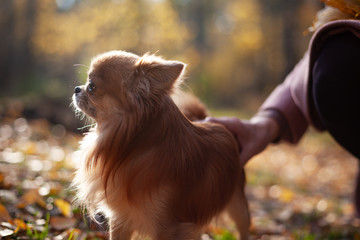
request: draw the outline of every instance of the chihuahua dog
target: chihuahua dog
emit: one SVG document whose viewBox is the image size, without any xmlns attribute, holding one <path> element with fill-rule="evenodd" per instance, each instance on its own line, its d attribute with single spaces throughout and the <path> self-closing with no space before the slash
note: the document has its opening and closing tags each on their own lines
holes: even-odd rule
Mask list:
<svg viewBox="0 0 360 240">
<path fill-rule="evenodd" d="M 188 119 L 196 120 L 206 117 L 206 111 L 201 103 L 194 98 L 186 101 L 187 95 L 176 90 L 181 82 L 186 64 L 176 61 L 168 61 L 156 56 L 147 54 L 142 57 L 122 51 L 111 51 L 93 58 L 89 71 L 86 85 L 76 87 L 73 100 L 77 108 L 96 121 L 96 126 L 87 133 L 81 144 L 82 153 L 81 166 L 77 171 L 73 183 L 77 191 L 77 199 L 93 216 L 98 212 L 102 212 L 109 220 L 110 239 L 130 240 L 134 233 L 159 240 L 179 240 L 200 239 L 202 231 L 212 218 L 227 210 L 237 226 L 242 240 L 247 239 L 250 220 L 247 201 L 244 193 L 245 175 L 238 159 L 239 151 L 238 146 L 232 134 L 221 125 L 208 122 L 193 122 Z M 178 107 L 173 100 L 177 98 Z"/>
</svg>

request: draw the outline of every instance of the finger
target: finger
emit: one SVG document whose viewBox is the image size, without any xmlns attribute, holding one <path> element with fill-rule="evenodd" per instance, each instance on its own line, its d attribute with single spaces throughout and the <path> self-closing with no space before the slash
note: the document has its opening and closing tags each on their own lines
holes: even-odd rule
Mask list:
<svg viewBox="0 0 360 240">
<path fill-rule="evenodd" d="M 233 132 L 237 131 L 237 129 L 239 125 L 239 120 L 237 118 L 233 117 L 215 117 L 217 118 L 212 117 L 208 117 L 204 120 L 206 121 L 214 123 L 222 124 L 223 125 L 231 131 Z"/>
<path fill-rule="evenodd" d="M 239 128 L 241 124 L 241 123 L 239 119 L 235 117 L 218 117 L 216 118 L 212 117 L 208 117 L 204 120 L 206 121 L 220 124 L 226 127 L 232 134 L 236 140 L 238 146 L 239 152 L 240 154 L 242 150 L 242 146 L 241 141 L 239 138 L 239 133 L 240 135 Z"/>
<path fill-rule="evenodd" d="M 204 121 L 217 123 L 221 123 L 227 119 L 227 117 L 215 117 L 217 118 L 213 117 L 206 117 L 204 120 Z"/>
</svg>

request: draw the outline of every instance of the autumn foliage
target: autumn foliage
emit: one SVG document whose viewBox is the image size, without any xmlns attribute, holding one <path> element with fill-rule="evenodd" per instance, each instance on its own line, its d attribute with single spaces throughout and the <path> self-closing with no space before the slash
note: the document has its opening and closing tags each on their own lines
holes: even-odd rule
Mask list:
<svg viewBox="0 0 360 240">
<path fill-rule="evenodd" d="M 251 237 L 256 239 L 358 239 L 360 235 L 360 222 L 353 217 L 352 193 L 357 164 L 357 160 L 343 150 L 326 135 L 320 135 L 310 132 L 297 147 L 287 145 L 271 146 L 265 151 L 252 159 L 246 168 L 248 179 L 247 190 L 252 218 Z M 98 218 L 99 224 L 90 221 L 82 211 L 72 204 L 74 193 L 69 187 L 74 171 L 78 163 L 78 145 L 81 135 L 68 132 L 60 125 L 51 125 L 45 120 L 28 121 L 23 118 L 11 119 L 2 120 L 0 129 L 0 237 L 7 239 L 106 239 L 107 223 L 99 214 Z M 226 217 L 214 221 L 206 231 L 202 239 L 214 239 L 218 240 L 235 239 L 237 235 L 234 224 Z"/>
<path fill-rule="evenodd" d="M 89 220 L 85 213 L 72 203 L 74 194 L 69 185 L 78 162 L 78 144 L 87 123 L 78 120 L 70 106 L 70 100 L 74 87 L 85 81 L 89 62 L 95 54 L 115 49 L 130 51 L 141 55 L 148 52 L 187 63 L 186 85 L 210 107 L 220 109 L 222 115 L 236 115 L 240 112 L 247 116 L 254 113 L 268 94 L 286 75 L 303 55 L 311 35 L 303 35 L 312 22 L 316 11 L 322 7 L 321 1 L 295 0 L 210 0 L 75 0 L 2 0 L 0 4 L 0 73 L 1 77 L 0 100 L 0 239 L 106 239 L 107 222 L 99 215 L 97 224 Z M 352 193 L 358 161 L 342 149 L 326 135 L 310 131 L 298 146 L 282 145 L 272 146 L 253 158 L 246 167 L 248 178 L 247 190 L 252 218 L 251 238 L 256 239 L 360 239 L 360 222 L 353 217 Z M 226 216 L 213 222 L 202 239 L 232 240 L 238 237 L 233 224 Z M 235 112 L 227 112 L 228 108 L 236 108 Z M 335 3 L 343 1 L 328 1 Z"/>
</svg>

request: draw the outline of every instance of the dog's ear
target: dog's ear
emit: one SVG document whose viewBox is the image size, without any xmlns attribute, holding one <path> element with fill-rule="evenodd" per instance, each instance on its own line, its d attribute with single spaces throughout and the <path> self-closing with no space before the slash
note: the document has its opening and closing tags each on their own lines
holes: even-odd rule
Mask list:
<svg viewBox="0 0 360 240">
<path fill-rule="evenodd" d="M 137 78 L 141 81 L 146 81 L 144 82 L 139 82 L 140 86 L 148 86 L 150 91 L 168 91 L 172 89 L 176 85 L 180 84 L 182 74 L 184 73 L 185 64 L 181 62 L 177 61 L 171 61 L 165 60 L 159 57 L 152 55 L 144 54 L 146 55 L 142 56 L 136 64 L 136 68 L 135 73 L 141 79 Z"/>
</svg>

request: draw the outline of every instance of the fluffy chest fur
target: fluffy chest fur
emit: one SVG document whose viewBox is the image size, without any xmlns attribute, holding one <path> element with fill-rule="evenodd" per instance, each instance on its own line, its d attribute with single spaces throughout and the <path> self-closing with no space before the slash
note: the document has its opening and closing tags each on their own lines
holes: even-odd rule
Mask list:
<svg viewBox="0 0 360 240">
<path fill-rule="evenodd" d="M 81 166 L 76 175 L 74 183 L 78 190 L 78 198 L 89 210 L 93 215 L 98 211 L 103 211 L 108 218 L 115 219 L 123 225 L 136 226 L 139 232 L 152 235 L 152 231 L 156 231 L 153 224 L 161 222 L 195 222 L 200 225 L 207 223 L 213 216 L 221 211 L 229 200 L 234 190 L 238 175 L 239 164 L 237 160 L 237 148 L 232 135 L 222 127 L 212 124 L 194 126 L 185 119 L 178 110 L 172 114 L 166 113 L 166 116 L 161 116 L 162 122 L 157 117 L 152 124 L 136 134 L 132 140 L 128 139 L 132 144 L 117 144 L 115 140 L 109 142 L 109 136 L 104 140 L 94 132 L 87 135 L 82 143 L 83 157 Z M 112 134 L 117 135 L 121 133 L 112 129 Z M 158 114 L 164 115 L 166 111 Z M 216 144 L 217 140 L 222 144 Z"/>
<path fill-rule="evenodd" d="M 81 161 L 82 163 L 75 176 L 73 184 L 77 189 L 77 200 L 82 206 L 87 208 L 93 218 L 99 211 L 108 218 L 115 220 L 130 229 L 137 229 L 140 233 L 153 236 L 154 232 L 153 222 L 157 222 L 166 217 L 167 204 L 171 195 L 171 188 L 165 184 L 159 185 L 156 190 L 150 192 L 151 186 L 148 186 L 145 179 L 140 179 L 136 180 L 130 179 L 136 175 L 134 165 L 130 164 L 125 164 L 118 169 L 112 179 L 108 180 L 107 185 L 105 182 L 104 169 L 102 168 L 105 164 L 100 162 L 94 167 L 89 167 L 89 156 L 94 148 L 97 140 L 96 132 L 92 132 L 85 137 L 81 145 L 82 153 Z M 132 160 L 136 163 L 136 158 Z M 145 159 L 146 155 L 141 158 Z"/>
<path fill-rule="evenodd" d="M 181 112 L 171 97 L 172 91 L 180 81 L 185 65 L 176 61 L 167 61 L 157 57 L 146 55 L 142 57 L 129 53 L 118 51 L 112 51 L 96 57 L 91 64 L 86 85 L 75 87 L 74 99 L 77 107 L 97 122 L 96 127 L 86 135 L 81 145 L 82 152 L 81 167 L 77 172 L 73 184 L 77 191 L 78 200 L 88 211 L 93 218 L 97 212 L 103 212 L 109 220 L 110 232 L 110 239 L 131 239 L 133 232 L 156 239 L 166 240 L 181 239 L 199 239 L 201 228 L 228 206 L 236 210 L 235 219 L 246 237 L 249 220 L 246 201 L 244 194 L 244 179 L 238 159 L 238 147 L 233 135 L 222 126 L 211 123 L 198 123 L 189 121 L 190 117 L 185 117 L 183 113 L 199 113 L 196 101 L 190 101 L 192 111 Z M 245 212 L 244 224 L 240 224 L 241 212 Z"/>
</svg>

